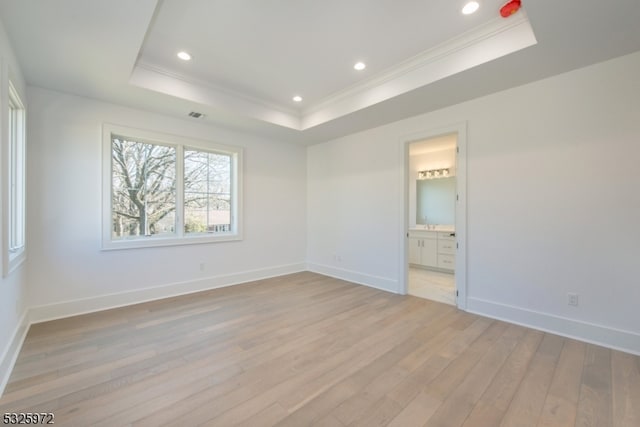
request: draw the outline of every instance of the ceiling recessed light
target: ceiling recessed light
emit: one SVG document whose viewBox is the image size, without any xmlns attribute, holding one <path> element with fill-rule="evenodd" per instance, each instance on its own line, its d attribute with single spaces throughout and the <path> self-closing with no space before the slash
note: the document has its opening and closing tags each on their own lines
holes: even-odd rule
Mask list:
<svg viewBox="0 0 640 427">
<path fill-rule="evenodd" d="M 468 15 L 473 13 L 477 11 L 479 7 L 479 3 L 475 1 L 470 1 L 463 7 L 462 12 L 463 14 Z"/>
<path fill-rule="evenodd" d="M 354 65 L 354 69 L 360 71 L 365 69 L 366 68 L 366 64 L 362 62 L 358 62 Z"/>
<path fill-rule="evenodd" d="M 181 59 L 185 61 L 187 61 L 191 60 L 191 55 L 188 53 L 184 51 L 181 51 L 177 53 L 177 56 Z"/>
<path fill-rule="evenodd" d="M 296 95 L 295 97 L 294 95 L 293 99 L 292 97 L 293 101 L 297 102 L 301 102 L 303 100 L 301 96 Z"/>
</svg>

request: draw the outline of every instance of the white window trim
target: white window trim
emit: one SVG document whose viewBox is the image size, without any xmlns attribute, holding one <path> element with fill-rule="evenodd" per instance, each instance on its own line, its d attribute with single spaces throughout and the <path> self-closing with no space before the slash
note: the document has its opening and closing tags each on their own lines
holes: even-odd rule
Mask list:
<svg viewBox="0 0 640 427">
<path fill-rule="evenodd" d="M 2 106 L 1 112 L 2 118 L 0 125 L 2 132 L 2 204 L 3 208 L 2 223 L 2 276 L 6 277 L 19 267 L 26 259 L 26 127 L 26 110 L 19 94 L 9 78 L 9 69 L 4 60 L 2 66 L 1 93 L 0 97 Z M 13 225 L 20 227 L 22 244 L 15 248 L 11 247 L 14 234 Z M 18 128 L 10 123 L 9 116 L 10 109 L 17 109 L 19 113 Z M 18 141 L 20 153 L 17 160 L 13 154 L 15 147 L 13 147 L 14 141 Z M 13 173 L 18 170 L 20 184 L 15 188 Z M 21 208 L 21 212 L 16 212 L 17 207 L 16 200 L 18 200 Z M 17 225 L 11 221 L 19 214 Z M 15 130 L 16 134 L 12 135 L 10 130 Z"/>
<path fill-rule="evenodd" d="M 242 202 L 243 152 L 242 148 L 158 132 L 105 123 L 103 127 L 102 174 L 102 250 L 111 250 L 200 244 L 243 240 Z M 171 237 L 155 236 L 121 240 L 112 240 L 112 174 L 112 135 L 125 136 L 137 141 L 176 147 L 176 235 Z M 231 199 L 232 231 L 224 234 L 204 234 L 184 235 L 183 185 L 183 154 L 185 148 L 224 153 L 230 155 L 232 159 L 232 180 Z"/>
</svg>

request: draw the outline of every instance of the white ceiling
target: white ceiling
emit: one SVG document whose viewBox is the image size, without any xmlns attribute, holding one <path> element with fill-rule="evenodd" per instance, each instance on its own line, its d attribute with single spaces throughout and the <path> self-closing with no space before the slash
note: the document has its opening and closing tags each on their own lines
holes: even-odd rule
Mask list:
<svg viewBox="0 0 640 427">
<path fill-rule="evenodd" d="M 636 0 L 523 0 L 524 10 L 508 19 L 499 18 L 498 9 L 504 0 L 480 0 L 481 10 L 468 17 L 459 13 L 465 0 L 273 0 L 55 0 L 0 0 L 0 15 L 29 84 L 182 117 L 190 111 L 204 112 L 206 122 L 304 144 L 318 142 L 415 115 L 628 53 L 640 50 L 640 1 Z M 183 63 L 175 57 L 177 50 L 189 50 L 194 60 Z M 365 71 L 357 72 L 351 67 L 358 60 L 368 63 Z M 299 105 L 290 98 L 297 93 L 305 98 Z"/>
<path fill-rule="evenodd" d="M 377 0 L 329 0 L 317 1 L 305 0 L 275 1 L 165 0 L 159 7 L 141 50 L 140 61 L 157 66 L 165 70 L 227 88 L 284 108 L 300 110 L 365 79 L 389 69 L 429 48 L 440 44 L 487 21 L 497 18 L 496 10 L 503 0 L 486 0 L 477 14 L 465 16 L 460 13 L 459 2 L 448 0 Z M 187 63 L 176 58 L 176 51 L 185 50 L 192 54 L 193 60 Z M 352 67 L 357 61 L 364 61 L 369 67 L 358 73 Z M 291 101 L 294 94 L 303 95 L 304 100 L 300 105 Z"/>
<path fill-rule="evenodd" d="M 416 156 L 441 151 L 455 149 L 457 142 L 457 138 L 456 134 L 448 134 L 420 141 L 412 142 L 409 146 L 409 156 Z"/>
</svg>

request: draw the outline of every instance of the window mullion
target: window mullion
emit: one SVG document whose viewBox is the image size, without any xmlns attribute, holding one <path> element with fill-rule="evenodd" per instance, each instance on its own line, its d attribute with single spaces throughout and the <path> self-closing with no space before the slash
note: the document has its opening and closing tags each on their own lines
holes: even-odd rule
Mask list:
<svg viewBox="0 0 640 427">
<path fill-rule="evenodd" d="M 185 213 L 184 204 L 184 146 L 179 144 L 176 148 L 176 177 L 175 181 L 176 203 L 175 213 L 176 217 L 176 236 L 181 238 L 184 237 L 184 217 Z"/>
</svg>

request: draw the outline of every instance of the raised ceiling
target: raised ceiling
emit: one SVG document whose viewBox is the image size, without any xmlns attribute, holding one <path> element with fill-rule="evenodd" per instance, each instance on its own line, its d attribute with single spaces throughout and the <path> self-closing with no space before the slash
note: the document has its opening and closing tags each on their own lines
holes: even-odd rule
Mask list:
<svg viewBox="0 0 640 427">
<path fill-rule="evenodd" d="M 351 86 L 394 67 L 431 47 L 441 44 L 481 24 L 498 18 L 495 12 L 502 0 L 488 1 L 475 15 L 465 16 L 460 13 L 459 3 L 448 0 L 407 0 L 400 3 L 396 0 L 334 0 L 314 1 L 164 1 L 159 6 L 140 53 L 139 63 L 146 63 L 174 73 L 222 87 L 287 109 L 299 111 Z M 175 54 L 181 50 L 187 50 L 194 57 L 191 62 L 178 61 Z M 360 60 L 369 66 L 359 73 L 351 67 Z M 303 95 L 304 101 L 298 106 L 291 100 L 295 93 Z"/>
<path fill-rule="evenodd" d="M 465 17 L 460 12 L 465 0 L 325 0 L 321 2 L 306 0 L 135 0 L 20 0 L 0 0 L 0 14 L 28 84 L 182 117 L 193 111 L 203 112 L 207 122 L 300 143 L 318 142 L 439 108 L 617 56 L 640 50 L 640 1 L 618 0 L 612 3 L 598 0 L 523 0 L 524 9 L 506 20 L 497 15 L 503 0 L 480 0 L 479 12 Z M 184 63 L 175 56 L 180 49 L 190 52 L 192 60 Z M 368 64 L 363 72 L 352 69 L 357 60 Z M 301 103 L 292 102 L 293 94 L 304 97 Z"/>
<path fill-rule="evenodd" d="M 406 0 L 399 5 L 395 0 L 327 0 L 322 2 L 290 0 L 276 2 L 244 1 L 231 2 L 191 0 L 187 2 L 167 1 L 160 3 L 148 31 L 130 82 L 141 87 L 223 109 L 281 126 L 302 131 L 357 111 L 515 51 L 535 44 L 535 38 L 524 11 L 506 21 L 497 14 L 502 0 L 485 0 L 482 7 L 473 15 L 462 15 L 460 2 L 445 0 Z M 193 60 L 181 61 L 175 54 L 187 50 Z M 360 72 L 352 67 L 361 61 L 368 66 Z M 294 94 L 302 97 L 302 103 L 293 101 Z"/>
</svg>

